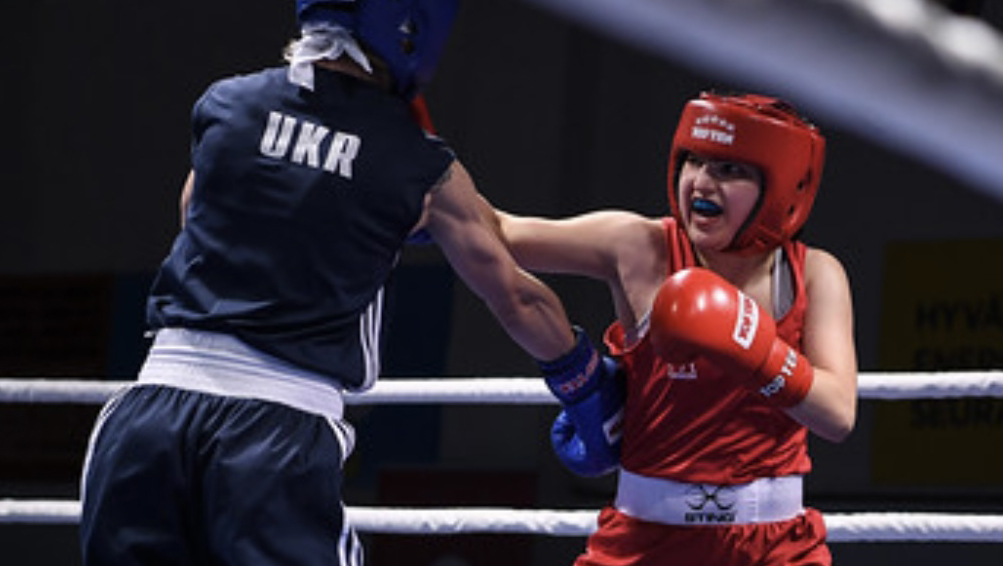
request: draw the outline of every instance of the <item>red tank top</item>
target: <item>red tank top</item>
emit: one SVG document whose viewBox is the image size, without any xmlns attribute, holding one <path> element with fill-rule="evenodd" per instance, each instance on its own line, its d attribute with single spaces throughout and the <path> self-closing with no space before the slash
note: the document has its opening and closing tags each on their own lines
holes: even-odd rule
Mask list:
<svg viewBox="0 0 1003 566">
<path fill-rule="evenodd" d="M 752 377 L 725 373 L 702 358 L 684 366 L 674 366 L 655 356 L 647 333 L 637 344 L 626 348 L 623 327 L 616 321 L 606 330 L 605 341 L 612 354 L 620 358 L 627 372 L 626 413 L 621 461 L 624 468 L 638 474 L 696 483 L 730 484 L 743 483 L 758 478 L 807 473 L 811 466 L 807 451 L 807 429 L 764 400 L 744 384 Z M 801 350 L 802 327 L 807 303 L 804 280 L 805 245 L 798 242 L 787 242 L 782 246 L 793 272 L 794 303 L 777 323 L 778 333 L 785 341 Z M 670 272 L 697 265 L 688 239 L 673 218 L 664 220 Z"/>
</svg>

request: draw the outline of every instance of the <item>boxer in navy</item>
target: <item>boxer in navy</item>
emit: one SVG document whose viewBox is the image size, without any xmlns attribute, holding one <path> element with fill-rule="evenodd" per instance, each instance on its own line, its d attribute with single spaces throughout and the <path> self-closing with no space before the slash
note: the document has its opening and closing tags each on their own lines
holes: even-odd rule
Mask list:
<svg viewBox="0 0 1003 566">
<path fill-rule="evenodd" d="M 609 364 L 590 364 L 591 343 L 572 328 L 557 297 L 545 285 L 517 267 L 497 233 L 493 214 L 453 152 L 415 120 L 416 95 L 431 76 L 457 10 L 457 0 L 298 0 L 297 15 L 303 34 L 287 48 L 287 66 L 223 80 L 210 86 L 193 107 L 192 169 L 182 193 L 183 227 L 156 276 L 147 305 L 147 321 L 155 339 L 135 385 L 108 402 L 94 428 L 83 477 L 81 536 L 84 565 L 101 565 L 354 565 L 362 563 L 362 549 L 345 516 L 341 494 L 342 467 L 354 444 L 354 430 L 344 421 L 342 392 L 370 388 L 379 374 L 382 290 L 407 239 L 418 236 L 433 240 L 465 283 L 483 299 L 512 338 L 546 368 L 587 381 L 605 381 Z"/>
</svg>

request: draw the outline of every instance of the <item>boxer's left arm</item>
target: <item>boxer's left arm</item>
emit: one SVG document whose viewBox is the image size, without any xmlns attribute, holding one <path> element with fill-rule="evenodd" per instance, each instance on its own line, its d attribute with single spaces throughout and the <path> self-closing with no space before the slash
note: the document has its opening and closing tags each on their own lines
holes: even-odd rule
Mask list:
<svg viewBox="0 0 1003 566">
<path fill-rule="evenodd" d="M 803 346 L 805 355 L 813 364 L 815 379 L 804 401 L 788 410 L 789 414 L 821 437 L 834 441 L 841 441 L 851 432 L 855 424 L 857 404 L 857 360 L 853 331 L 853 310 L 850 286 L 844 268 L 834 256 L 819 249 L 809 249 L 805 270 L 808 307 L 804 324 Z"/>
</svg>

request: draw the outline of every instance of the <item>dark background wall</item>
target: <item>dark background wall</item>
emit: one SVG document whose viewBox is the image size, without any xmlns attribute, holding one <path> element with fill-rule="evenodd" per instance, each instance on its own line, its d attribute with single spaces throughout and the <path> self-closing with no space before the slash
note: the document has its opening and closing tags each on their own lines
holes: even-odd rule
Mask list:
<svg viewBox="0 0 1003 566">
<path fill-rule="evenodd" d="M 7 40 L 2 95 L 6 127 L 2 148 L 7 173 L 0 216 L 2 374 L 129 378 L 144 352 L 138 318 L 147 277 L 163 257 L 177 228 L 177 196 L 188 167 L 189 106 L 206 85 L 219 77 L 280 63 L 280 49 L 295 33 L 291 2 L 147 2 L 47 0 L 9 7 L 2 27 Z M 466 2 L 428 98 L 439 132 L 450 141 L 489 199 L 501 208 L 524 213 L 561 216 L 608 206 L 656 215 L 665 213 L 665 158 L 676 119 L 684 102 L 705 87 L 743 88 L 705 69 L 663 59 L 610 40 L 521 1 Z M 1000 302 L 1003 292 L 1003 205 L 927 165 L 844 132 L 816 116 L 830 143 L 824 182 L 804 239 L 841 257 L 852 279 L 861 370 L 929 370 L 1003 366 Z M 348 503 L 399 502 L 421 482 L 419 502 L 593 508 L 608 498 L 611 483 L 578 481 L 558 469 L 544 442 L 551 408 L 354 408 L 362 442 L 349 468 L 356 481 Z M 407 253 L 395 290 L 388 372 L 392 375 L 536 375 L 532 362 L 501 332 L 482 305 L 451 277 L 434 250 Z M 998 459 L 956 463 L 985 473 L 910 481 L 909 452 L 899 467 L 880 458 L 896 434 L 922 435 L 907 423 L 888 424 L 885 405 L 864 401 L 857 432 L 841 446 L 813 443 L 817 469 L 808 487 L 812 504 L 826 510 L 996 510 L 1003 508 L 1003 468 Z M 93 409 L 2 406 L 0 410 L 0 496 L 75 497 L 75 472 Z M 974 338 L 995 343 L 977 355 L 942 356 L 920 367 L 894 336 L 919 324 L 889 307 L 901 293 L 929 287 L 926 280 L 945 269 L 958 270 L 953 282 L 974 298 L 962 306 L 983 322 Z M 983 563 L 1003 550 L 992 545 L 876 545 L 836 544 L 838 563 L 880 564 L 893 554 L 921 562 Z M 525 537 L 471 545 L 468 537 L 440 538 L 428 564 L 450 552 L 473 564 L 493 564 L 489 557 L 471 558 L 469 547 L 508 548 L 516 562 L 568 563 L 582 541 Z M 73 564 L 73 527 L 0 527 L 0 550 L 24 564 Z M 611 317 L 605 289 L 585 281 L 554 279 L 572 317 L 597 338 Z M 948 422 L 947 441 L 961 436 L 976 446 L 1001 439 L 1003 413 L 999 400 L 983 400 L 984 422 L 964 429 L 968 405 L 929 408 Z M 407 541 L 372 538 L 375 562 L 408 551 Z M 509 485 L 481 502 L 483 490 L 454 487 Z M 959 250 L 975 250 L 975 262 L 950 263 Z M 401 428 L 421 431 L 415 440 L 401 441 Z M 948 289 L 940 293 L 949 306 L 955 298 Z M 922 410 L 907 404 L 906 416 Z"/>
</svg>

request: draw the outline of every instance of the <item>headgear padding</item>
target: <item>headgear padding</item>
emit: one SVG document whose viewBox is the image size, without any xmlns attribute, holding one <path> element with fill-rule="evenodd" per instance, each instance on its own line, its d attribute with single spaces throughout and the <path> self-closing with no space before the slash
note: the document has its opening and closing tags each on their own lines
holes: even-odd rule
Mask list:
<svg viewBox="0 0 1003 566">
<path fill-rule="evenodd" d="M 678 191 L 676 185 L 681 164 L 687 153 L 694 153 L 712 159 L 742 162 L 757 166 L 763 175 L 763 185 L 758 204 L 728 247 L 729 251 L 753 253 L 770 249 L 794 236 L 808 218 L 820 183 L 825 153 L 825 140 L 816 127 L 800 117 L 790 105 L 778 99 L 759 95 L 723 96 L 705 92 L 685 106 L 674 136 L 668 172 L 668 193 L 672 214 L 682 223 Z"/>
<path fill-rule="evenodd" d="M 458 10 L 458 0 L 297 0 L 297 18 L 301 28 L 304 23 L 321 22 L 333 23 L 348 29 L 364 47 L 376 54 L 385 62 L 394 81 L 394 89 L 406 98 L 411 98 L 429 81 L 438 62 Z"/>
</svg>

